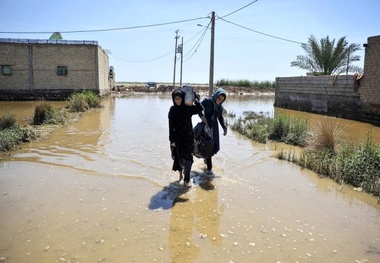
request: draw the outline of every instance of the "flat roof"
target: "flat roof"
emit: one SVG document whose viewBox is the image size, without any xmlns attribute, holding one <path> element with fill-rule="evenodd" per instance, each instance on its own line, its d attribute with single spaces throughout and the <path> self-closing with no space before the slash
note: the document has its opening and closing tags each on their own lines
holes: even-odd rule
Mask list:
<svg viewBox="0 0 380 263">
<path fill-rule="evenodd" d="M 98 41 L 84 40 L 63 40 L 37 39 L 27 39 L 7 38 L 0 38 L 0 42 L 5 43 L 15 43 L 34 44 L 77 44 L 94 45 L 98 45 Z"/>
</svg>

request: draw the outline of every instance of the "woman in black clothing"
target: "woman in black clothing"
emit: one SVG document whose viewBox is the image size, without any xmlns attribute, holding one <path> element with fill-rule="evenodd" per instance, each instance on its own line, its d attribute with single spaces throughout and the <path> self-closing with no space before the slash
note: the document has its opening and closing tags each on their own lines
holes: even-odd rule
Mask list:
<svg viewBox="0 0 380 263">
<path fill-rule="evenodd" d="M 223 108 L 222 104 L 226 99 L 226 93 L 224 89 L 218 88 L 209 98 L 205 98 L 202 102 L 202 106 L 204 107 L 204 114 L 202 113 L 199 114 L 203 122 L 207 124 L 212 131 L 212 137 L 214 141 L 214 155 L 220 150 L 220 143 L 219 134 L 218 123 L 220 124 L 223 130 L 224 137 L 227 133 L 227 126 L 224 119 L 223 114 Z M 212 174 L 212 158 L 205 158 L 205 163 L 207 166 L 207 173 Z"/>
<path fill-rule="evenodd" d="M 173 107 L 172 105 L 168 113 L 169 122 L 169 137 L 172 154 L 174 160 L 172 169 L 175 171 L 179 171 L 179 183 L 183 178 L 185 186 L 188 186 L 190 181 L 190 173 L 193 161 L 194 137 L 191 116 L 201 113 L 203 109 L 202 105 L 199 102 L 199 95 L 195 94 L 194 105 L 188 106 L 185 105 L 185 93 L 178 89 L 172 92 Z"/>
</svg>

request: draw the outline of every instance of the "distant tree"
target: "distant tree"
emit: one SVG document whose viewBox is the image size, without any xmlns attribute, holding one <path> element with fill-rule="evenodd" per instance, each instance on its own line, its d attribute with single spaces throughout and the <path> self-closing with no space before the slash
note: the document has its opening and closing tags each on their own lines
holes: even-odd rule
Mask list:
<svg viewBox="0 0 380 263">
<path fill-rule="evenodd" d="M 354 53 L 360 49 L 360 44 L 348 44 L 345 37 L 340 38 L 335 46 L 335 38 L 331 42 L 328 36 L 319 41 L 312 35 L 308 38 L 308 43 L 300 44 L 306 53 L 306 55 L 299 55 L 296 60 L 291 62 L 291 67 L 298 67 L 320 75 L 325 75 L 340 74 L 344 72 L 357 72 L 361 73 L 363 71 L 360 67 L 352 65 L 352 62 L 360 61 L 360 55 L 354 55 Z"/>
</svg>

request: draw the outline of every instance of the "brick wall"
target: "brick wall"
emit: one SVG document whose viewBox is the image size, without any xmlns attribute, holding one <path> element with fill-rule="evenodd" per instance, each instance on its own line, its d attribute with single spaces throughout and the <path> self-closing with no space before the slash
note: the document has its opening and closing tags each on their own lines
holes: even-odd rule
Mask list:
<svg viewBox="0 0 380 263">
<path fill-rule="evenodd" d="M 96 65 L 95 56 L 96 46 L 90 45 L 59 45 L 37 44 L 32 46 L 33 66 L 34 89 L 48 89 L 52 90 L 67 89 L 90 89 L 97 90 Z M 68 72 L 67 76 L 61 76 L 57 74 L 57 66 L 67 66 Z"/>
<path fill-rule="evenodd" d="M 354 89 L 354 75 L 347 75 L 331 76 L 326 76 L 287 77 L 280 77 L 276 78 L 275 106 L 280 107 L 303 111 L 333 116 L 351 119 L 359 119 L 358 113 L 361 106 L 359 95 Z"/>
<path fill-rule="evenodd" d="M 380 109 L 380 36 L 375 36 L 373 37 L 369 37 L 366 44 L 365 51 L 364 70 L 364 74 L 362 79 L 360 83 L 359 93 L 363 104 L 368 105 Z"/>
<path fill-rule="evenodd" d="M 0 65 L 12 65 L 12 75 L 4 75 L 0 73 L 0 99 L 34 99 L 41 97 L 48 99 L 65 99 L 72 91 L 87 89 L 93 90 L 101 95 L 109 94 L 110 90 L 108 82 L 109 62 L 107 54 L 93 41 L 89 41 L 85 43 L 78 43 L 79 41 L 57 41 L 57 43 L 49 43 L 49 41 L 27 40 L 11 40 L 8 42 L 4 41 L 0 41 Z M 68 71 L 67 75 L 61 76 L 57 74 L 57 66 L 66 66 Z"/>
<path fill-rule="evenodd" d="M 19 45 L 15 45 L 12 43 L 0 43 L 0 65 L 11 65 L 13 70 L 10 76 L 0 74 L 0 90 L 15 89 L 13 88 L 19 87 L 25 89 L 30 89 L 29 78 L 29 47 L 27 44 Z"/>
<path fill-rule="evenodd" d="M 109 61 L 108 57 L 105 52 L 101 49 L 99 48 L 97 51 L 98 66 L 97 70 L 98 74 L 97 74 L 99 86 L 98 88 L 99 90 L 99 94 L 102 96 L 108 94 L 113 89 L 110 85 L 109 78 Z"/>
</svg>

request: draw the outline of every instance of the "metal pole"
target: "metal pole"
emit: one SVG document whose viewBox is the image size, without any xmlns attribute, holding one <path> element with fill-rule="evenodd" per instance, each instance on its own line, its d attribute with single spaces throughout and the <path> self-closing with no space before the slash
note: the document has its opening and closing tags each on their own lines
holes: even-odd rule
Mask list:
<svg viewBox="0 0 380 263">
<path fill-rule="evenodd" d="M 182 87 L 182 78 L 183 62 L 183 47 L 184 49 L 183 44 L 183 38 L 182 36 L 181 51 L 181 60 L 180 75 L 180 87 Z"/>
<path fill-rule="evenodd" d="M 213 90 L 213 85 L 214 67 L 214 44 L 215 26 L 215 13 L 213 10 L 212 14 L 211 23 L 211 35 L 210 54 L 210 63 L 209 82 L 209 96 L 212 96 Z"/>
<path fill-rule="evenodd" d="M 179 36 L 178 35 L 178 30 L 179 32 L 178 28 L 175 32 L 176 33 L 175 42 L 174 57 L 174 66 L 173 81 L 173 89 L 175 89 L 175 82 L 176 66 L 176 62 L 177 46 L 177 40 Z"/>
</svg>

